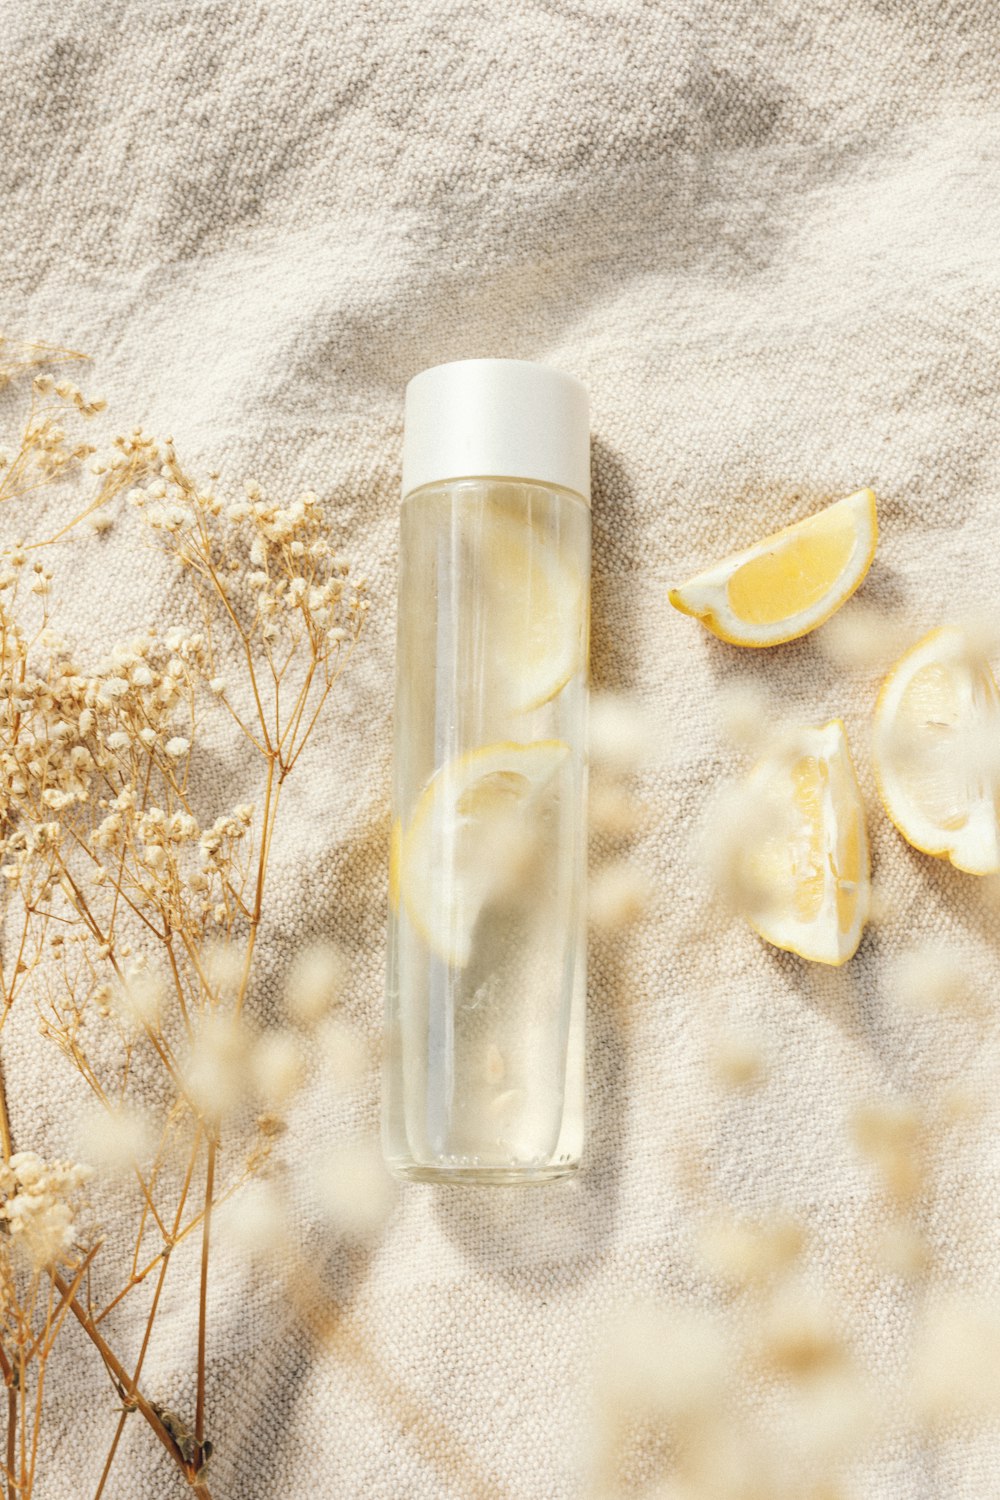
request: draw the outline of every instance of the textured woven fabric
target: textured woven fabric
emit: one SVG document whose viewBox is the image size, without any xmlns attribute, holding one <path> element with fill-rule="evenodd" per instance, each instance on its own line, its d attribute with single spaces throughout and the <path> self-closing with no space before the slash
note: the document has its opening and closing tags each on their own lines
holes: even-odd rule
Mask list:
<svg viewBox="0 0 1000 1500">
<path fill-rule="evenodd" d="M 594 412 L 594 681 L 636 694 L 670 743 L 643 786 L 651 817 L 633 852 L 657 895 L 635 933 L 592 945 L 588 1155 L 577 1181 L 523 1193 L 406 1188 L 376 1253 L 347 1257 L 310 1234 L 343 1307 L 342 1338 L 319 1354 L 289 1325 L 276 1285 L 222 1260 L 210 1310 L 210 1418 L 216 1500 L 323 1494 L 334 1500 L 575 1500 L 588 1421 L 587 1374 L 602 1312 L 635 1294 L 714 1302 L 693 1256 L 692 1153 L 700 1160 L 699 1202 L 751 1214 L 785 1206 L 810 1224 L 812 1265 L 850 1304 L 861 1356 L 887 1382 L 904 1361 L 913 1294 L 864 1270 L 863 1243 L 880 1208 L 846 1125 L 859 1098 L 929 1090 L 969 1071 L 976 1044 L 958 1025 L 900 1018 L 886 997 L 886 964 L 910 933 L 948 935 L 985 966 L 989 928 L 971 881 L 908 850 L 881 815 L 871 817 L 875 869 L 894 912 L 845 971 L 824 971 L 766 949 L 750 932 L 706 930 L 689 841 L 712 787 L 736 763 L 715 722 L 718 686 L 743 675 L 796 717 L 843 715 L 870 793 L 866 740 L 876 675 L 844 673 L 810 639 L 748 660 L 667 607 L 669 581 L 866 482 L 880 495 L 883 537 L 864 597 L 927 626 L 997 598 L 996 360 L 1000 327 L 1000 137 L 995 74 L 1000 15 L 990 0 L 557 1 L 483 6 L 462 0 L 129 4 L 119 0 L 7 0 L 0 13 L 5 86 L 0 91 L 0 307 L 5 331 L 85 348 L 119 422 L 173 435 L 184 461 L 281 492 L 309 484 L 324 493 L 372 590 L 371 626 L 288 798 L 274 855 L 273 910 L 261 938 L 262 1013 L 296 944 L 329 934 L 353 956 L 348 1012 L 376 1040 L 381 1028 L 396 536 L 403 385 L 419 368 L 457 357 L 546 359 L 587 382 Z M 171 579 L 125 526 L 75 545 L 70 576 L 58 575 L 63 625 L 96 652 L 121 632 L 172 616 Z M 114 1393 L 88 1344 L 71 1329 L 51 1373 L 40 1500 L 92 1495 L 116 1417 Z M 997 1157 L 984 1146 L 941 1173 L 926 1226 L 945 1281 L 996 1288 Z M 930 1448 L 900 1439 L 877 1454 L 858 1481 L 866 1500 L 980 1499 L 1000 1485 L 1000 1450 L 987 1434 Z M 18 1142 L 65 1150 L 68 1071 L 16 1016 L 2 1038 Z M 180 1412 L 192 1409 L 194 1252 L 176 1254 L 144 1376 L 150 1394 Z M 743 1098 L 713 1093 L 706 1060 L 711 1016 L 758 1031 L 770 1058 L 767 1087 Z M 184 1488 L 135 1417 L 106 1494 L 157 1500 Z M 317 1093 L 294 1117 L 290 1151 L 378 1117 L 375 1085 L 357 1105 L 334 1107 Z M 255 767 L 234 762 L 213 783 L 224 804 L 255 795 Z M 145 1314 L 138 1307 L 115 1325 L 117 1346 L 135 1356 Z"/>
</svg>

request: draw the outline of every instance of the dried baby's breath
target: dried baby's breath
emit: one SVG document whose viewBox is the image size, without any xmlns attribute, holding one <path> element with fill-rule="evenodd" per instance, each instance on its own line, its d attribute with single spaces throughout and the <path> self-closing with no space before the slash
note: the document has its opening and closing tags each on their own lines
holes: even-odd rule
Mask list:
<svg viewBox="0 0 1000 1500">
<path fill-rule="evenodd" d="M 288 1031 L 271 1031 L 260 1037 L 250 1053 L 250 1065 L 255 1089 L 262 1103 L 271 1110 L 280 1108 L 296 1093 L 305 1075 L 305 1060 L 298 1038 Z"/>
<path fill-rule="evenodd" d="M 359 1084 L 364 1078 L 371 1062 L 368 1044 L 355 1028 L 341 1019 L 331 1017 L 320 1022 L 316 1029 L 315 1036 L 318 1052 L 326 1077 L 337 1093 L 345 1093 Z"/>
<path fill-rule="evenodd" d="M 148 1112 L 130 1104 L 102 1106 L 94 1104 L 79 1122 L 77 1137 L 80 1155 L 101 1172 L 113 1176 L 127 1175 L 146 1164 L 155 1150 L 157 1135 L 155 1123 Z"/>
<path fill-rule="evenodd" d="M 762 754 L 768 745 L 775 720 L 774 709 L 765 691 L 756 683 L 734 678 L 720 685 L 717 696 L 716 705 L 720 726 L 725 737 L 736 748 L 754 756 Z"/>
<path fill-rule="evenodd" d="M 198 484 L 181 465 L 173 444 L 140 430 L 90 444 L 73 432 L 102 409 L 78 384 L 38 368 L 60 352 L 0 342 L 0 385 L 33 373 L 22 436 L 0 454 L 0 494 L 8 539 L 0 559 L 0 896 L 13 945 L 0 948 L 4 1008 L 33 1003 L 40 1030 L 82 1079 L 94 1102 L 78 1125 L 79 1148 L 113 1187 L 118 1245 L 133 1229 L 133 1249 L 124 1257 L 100 1242 L 81 1207 L 85 1169 L 14 1150 L 3 1095 L 0 1266 L 5 1312 L 0 1334 L 0 1376 L 24 1394 L 13 1418 L 11 1453 L 24 1452 L 8 1482 L 27 1500 L 33 1485 L 42 1381 L 53 1338 L 68 1314 L 97 1345 L 128 1410 L 139 1410 L 201 1500 L 208 1500 L 207 1311 L 213 1224 L 221 1204 L 238 1224 L 242 1190 L 280 1146 L 280 1120 L 313 1059 L 290 1032 L 263 1032 L 246 1020 L 259 983 L 254 960 L 282 786 L 294 771 L 361 632 L 369 603 L 314 491 L 273 499 L 254 483 L 236 500 L 218 491 L 218 475 Z M 61 588 L 72 586 L 76 564 L 66 548 L 93 544 L 114 521 L 138 547 L 159 547 L 176 573 L 176 617 L 84 654 L 54 628 Z M 202 1257 L 199 1298 L 192 1311 L 193 1393 L 189 1412 L 170 1412 L 145 1393 L 141 1367 L 123 1365 L 113 1352 L 114 1310 L 153 1284 L 152 1321 L 175 1245 L 190 1239 Z M 202 775 L 211 722 L 237 729 L 254 783 L 252 800 L 214 806 Z M 46 536 L 18 538 L 17 501 L 55 480 L 83 492 Z M 305 963 L 299 1019 L 315 1024 L 340 994 L 344 971 L 328 963 L 322 978 Z M 241 1214 L 260 1244 L 277 1239 L 261 1196 Z M 120 1456 L 118 1431 L 108 1457 L 108 1471 Z M 344 1169 L 356 1185 L 360 1169 L 352 1156 Z M 16 1374 L 6 1351 L 21 1350 Z"/>
<path fill-rule="evenodd" d="M 267 1180 L 257 1180 L 250 1183 L 237 1195 L 222 1206 L 218 1216 L 218 1231 L 221 1242 L 251 1260 L 269 1260 L 287 1253 L 291 1244 L 288 1204 L 276 1186 Z"/>
<path fill-rule="evenodd" d="M 766 1050 L 760 1037 L 747 1029 L 728 1026 L 718 1030 L 710 1039 L 710 1063 L 717 1081 L 724 1087 L 735 1090 L 748 1090 L 758 1087 L 766 1080 L 767 1072 Z"/>
<path fill-rule="evenodd" d="M 588 812 L 591 830 L 598 835 L 616 841 L 630 838 L 642 829 L 646 821 L 646 815 L 642 806 L 631 789 L 596 772 L 591 779 L 588 796 Z"/>
<path fill-rule="evenodd" d="M 801 1255 L 805 1239 L 802 1227 L 791 1218 L 786 1216 L 771 1221 L 758 1223 L 716 1220 L 706 1225 L 702 1232 L 700 1246 L 703 1259 L 712 1273 L 735 1285 L 744 1286 L 766 1281 L 788 1270 Z"/>
<path fill-rule="evenodd" d="M 909 1280 L 917 1279 L 927 1271 L 931 1263 L 931 1254 L 925 1239 L 915 1227 L 906 1220 L 895 1218 L 878 1230 L 875 1245 L 875 1255 L 878 1265 L 888 1273 Z"/>
<path fill-rule="evenodd" d="M 76 1238 L 75 1211 L 81 1189 L 92 1173 L 88 1166 L 67 1162 L 46 1162 L 36 1152 L 16 1152 L 0 1165 L 0 1217 L 12 1257 L 25 1259 L 34 1272 L 41 1272 L 68 1262 Z M 11 1271 L 1 1271 L 7 1292 L 3 1302 L 8 1300 Z"/>
<path fill-rule="evenodd" d="M 588 731 L 589 758 L 592 764 L 620 775 L 639 770 L 649 760 L 652 750 L 652 732 L 646 716 L 635 702 L 624 694 L 604 692 L 594 694 L 590 704 Z"/>
<path fill-rule="evenodd" d="M 311 1163 L 313 1193 L 317 1203 L 332 1228 L 347 1239 L 362 1242 L 370 1241 L 380 1231 L 396 1201 L 396 1187 L 386 1170 L 377 1140 L 362 1138 L 357 1140 L 341 1143 L 315 1155 Z"/>
<path fill-rule="evenodd" d="M 911 1011 L 939 1014 L 955 1013 L 971 1015 L 983 1014 L 983 1002 L 960 954 L 946 945 L 927 942 L 906 951 L 894 962 L 891 977 L 892 992 L 900 1007 Z"/>
<path fill-rule="evenodd" d="M 906 623 L 854 601 L 834 615 L 816 634 L 816 642 L 836 666 L 853 671 L 873 670 L 886 667 L 904 648 L 907 636 Z"/>
<path fill-rule="evenodd" d="M 290 1018 L 307 1026 L 316 1024 L 337 1004 L 348 978 L 348 963 L 341 950 L 331 943 L 320 943 L 303 950 L 297 957 L 288 975 L 285 992 L 285 1000 Z"/>
<path fill-rule="evenodd" d="M 610 932 L 636 922 L 646 913 L 651 897 L 651 883 L 643 871 L 634 865 L 623 862 L 613 862 L 598 869 L 591 878 L 589 888 L 589 917 L 595 927 Z"/>
<path fill-rule="evenodd" d="M 853 1122 L 854 1137 L 860 1151 L 876 1168 L 886 1193 L 903 1200 L 911 1198 L 922 1188 L 925 1172 L 924 1128 L 919 1112 L 906 1100 L 888 1100 L 863 1106 L 855 1112 Z"/>
<path fill-rule="evenodd" d="M 918 1325 L 913 1349 L 912 1398 L 918 1418 L 933 1428 L 971 1420 L 994 1418 L 1000 1413 L 1000 1305 L 994 1300 L 958 1291 L 933 1297 L 926 1306 Z"/>
</svg>

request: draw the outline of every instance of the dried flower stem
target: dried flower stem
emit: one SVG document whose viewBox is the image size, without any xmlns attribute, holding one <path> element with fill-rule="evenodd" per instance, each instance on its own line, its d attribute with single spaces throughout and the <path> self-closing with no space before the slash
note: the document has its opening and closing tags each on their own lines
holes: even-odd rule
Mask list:
<svg viewBox="0 0 1000 1500">
<path fill-rule="evenodd" d="M 211 1137 L 208 1141 L 200 1271 L 198 1324 L 197 1381 L 195 1426 L 195 1441 L 200 1449 L 204 1440 L 207 1312 L 207 1300 L 211 1218 L 215 1179 L 216 1141 Z"/>
<path fill-rule="evenodd" d="M 111 1471 L 126 1420 L 131 1410 L 152 1332 L 169 1262 L 169 1254 L 176 1243 L 183 1217 L 183 1213 L 200 1147 L 200 1130 L 195 1138 L 180 1198 L 175 1215 L 172 1234 L 159 1257 L 160 1268 L 137 1362 L 127 1388 L 122 1394 L 123 1406 L 94 1499 L 100 1500 Z M 92 1321 L 95 1328 L 100 1318 Z M 105 1309 L 101 1317 L 111 1309 Z"/>
<path fill-rule="evenodd" d="M 7 1389 L 8 1411 L 6 1454 L 6 1475 L 10 1500 L 14 1500 L 16 1489 L 15 1467 L 16 1463 L 18 1402 L 13 1370 L 4 1352 L 0 1348 L 0 1366 Z"/>
<path fill-rule="evenodd" d="M 184 1457 L 179 1445 L 149 1401 L 132 1381 L 128 1373 L 94 1325 L 93 1321 L 63 1278 L 57 1272 L 54 1279 L 61 1292 L 69 1297 L 69 1304 L 79 1324 L 97 1350 L 120 1392 L 130 1391 L 128 1398 L 142 1414 L 157 1437 L 191 1484 L 193 1492 L 201 1500 L 213 1500 L 205 1481 L 197 1479 L 195 1467 Z"/>
<path fill-rule="evenodd" d="M 6 1451 L 6 1474 L 9 1498 L 13 1500 L 16 1493 L 16 1480 L 15 1471 L 17 1451 L 18 1399 L 13 1368 L 0 1342 L 0 1368 L 7 1390 L 8 1413 Z M 4 1161 L 8 1162 L 13 1153 L 2 1063 L 0 1058 L 0 1135 Z"/>
<path fill-rule="evenodd" d="M 13 1147 L 10 1128 L 9 1116 L 6 1099 L 6 1092 L 2 1058 L 0 1056 L 0 1147 L 4 1161 L 8 1163 L 13 1153 Z"/>
</svg>

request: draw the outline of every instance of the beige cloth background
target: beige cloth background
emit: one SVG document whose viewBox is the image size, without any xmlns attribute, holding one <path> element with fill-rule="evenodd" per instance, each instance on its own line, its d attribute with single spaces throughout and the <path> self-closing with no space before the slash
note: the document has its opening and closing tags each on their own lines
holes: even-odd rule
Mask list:
<svg viewBox="0 0 1000 1500">
<path fill-rule="evenodd" d="M 280 843 L 263 973 L 273 980 L 296 942 L 330 933 L 354 955 L 350 1012 L 374 1039 L 380 1031 L 396 518 L 403 385 L 422 366 L 471 354 L 547 359 L 588 384 L 594 408 L 594 678 L 635 693 L 670 734 L 669 757 L 645 778 L 653 825 L 634 851 L 658 891 L 652 914 L 629 940 L 592 949 L 589 1153 L 577 1182 L 521 1195 L 407 1188 L 375 1255 L 347 1259 L 306 1227 L 367 1354 L 361 1362 L 313 1352 L 286 1323 L 276 1285 L 225 1266 L 211 1306 L 211 1422 L 216 1497 L 574 1500 L 596 1318 L 632 1293 L 711 1301 L 691 1254 L 695 1220 L 680 1168 L 693 1138 L 704 1149 L 713 1199 L 749 1213 L 787 1205 L 813 1226 L 813 1261 L 853 1305 L 864 1359 L 888 1382 L 903 1361 L 912 1304 L 902 1287 L 852 1271 L 877 1205 L 844 1126 L 858 1097 L 913 1090 L 970 1070 L 977 1045 L 959 1027 L 900 1019 L 886 997 L 885 962 L 908 932 L 953 935 L 987 961 L 970 882 L 907 851 L 883 819 L 872 817 L 874 859 L 897 914 L 840 974 L 768 952 L 749 933 L 680 944 L 700 909 L 686 848 L 706 796 L 728 764 L 712 708 L 718 684 L 747 673 L 795 715 L 843 714 L 862 761 L 875 677 L 845 678 L 810 640 L 748 661 L 666 607 L 667 582 L 716 554 L 866 482 L 882 497 L 883 543 L 865 597 L 929 627 L 962 601 L 989 607 L 998 594 L 996 372 L 1000 319 L 1000 150 L 995 75 L 1000 19 L 991 0 L 777 0 L 502 3 L 146 3 L 9 0 L 0 13 L 0 224 L 4 329 L 83 347 L 120 423 L 171 433 L 190 464 L 330 494 L 374 596 L 370 630 L 306 769 L 292 781 Z M 96 643 L 172 609 L 164 575 L 117 530 L 82 542 L 60 583 L 77 636 Z M 52 1380 L 44 1500 L 91 1495 L 115 1407 L 83 1342 Z M 927 1223 L 946 1281 L 997 1287 L 997 1153 L 985 1145 L 944 1178 Z M 936 1447 L 890 1444 L 858 1479 L 864 1500 L 982 1497 L 1000 1490 L 1000 1448 L 984 1436 Z M 771 1082 L 753 1097 L 722 1100 L 706 1086 L 705 974 L 720 978 L 711 1002 L 766 1039 Z M 7 1052 L 16 1132 L 63 1148 L 67 1081 L 27 1031 Z M 180 1411 L 191 1408 L 191 1261 L 178 1261 L 145 1372 L 149 1392 Z M 135 1420 L 110 1494 L 135 1500 L 179 1494 L 182 1488 Z M 378 1118 L 374 1086 L 355 1109 L 314 1096 L 294 1128 L 301 1143 Z M 219 778 L 222 798 L 253 795 L 249 769 Z M 79 1390 L 97 1392 L 81 1427 Z"/>
</svg>

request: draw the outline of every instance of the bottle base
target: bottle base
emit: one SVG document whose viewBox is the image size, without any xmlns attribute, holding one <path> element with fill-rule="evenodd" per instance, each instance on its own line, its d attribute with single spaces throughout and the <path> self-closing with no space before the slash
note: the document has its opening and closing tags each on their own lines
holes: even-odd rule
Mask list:
<svg viewBox="0 0 1000 1500">
<path fill-rule="evenodd" d="M 477 1166 L 473 1164 L 434 1164 L 393 1161 L 386 1163 L 394 1176 L 407 1181 L 464 1186 L 498 1186 L 539 1185 L 568 1177 L 578 1170 L 578 1162 L 570 1161 L 539 1165 L 511 1166 Z"/>
</svg>

